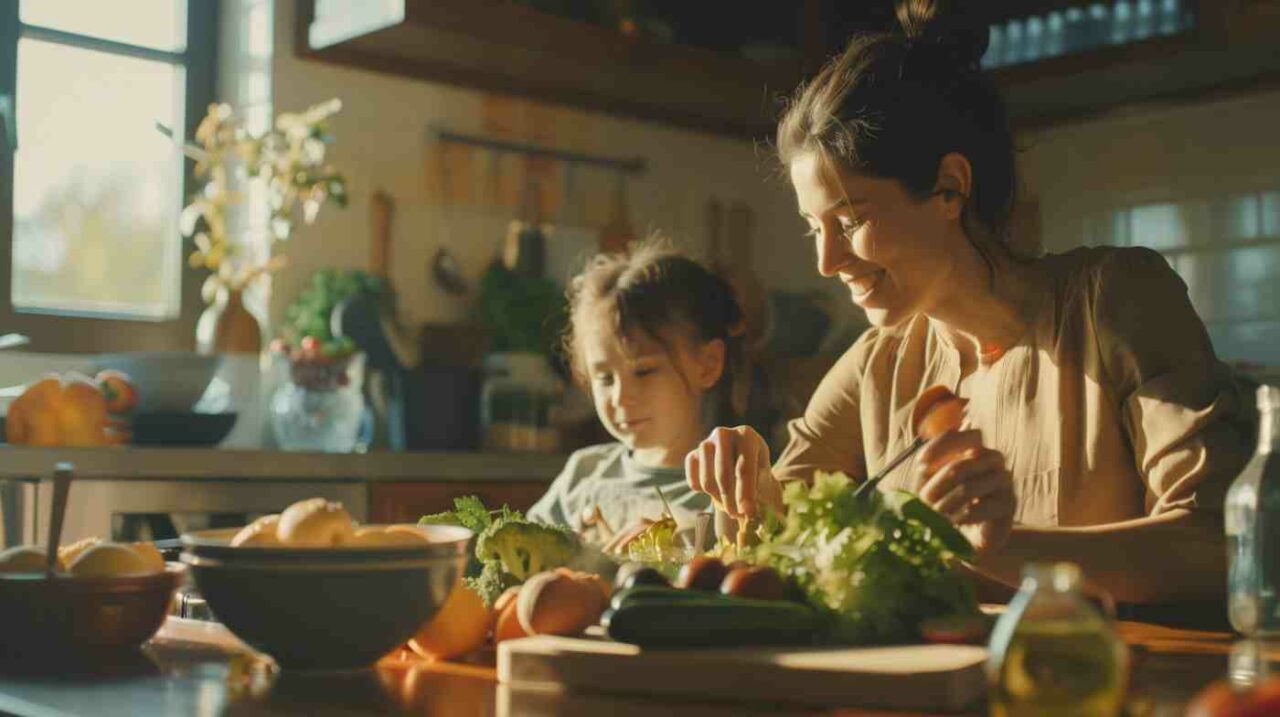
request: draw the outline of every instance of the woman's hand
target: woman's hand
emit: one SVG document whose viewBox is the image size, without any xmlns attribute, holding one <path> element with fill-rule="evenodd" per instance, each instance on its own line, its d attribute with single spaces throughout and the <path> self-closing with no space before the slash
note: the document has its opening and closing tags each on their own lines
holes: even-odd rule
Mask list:
<svg viewBox="0 0 1280 717">
<path fill-rule="evenodd" d="M 1012 482 L 1002 454 L 983 445 L 980 431 L 974 430 L 949 431 L 923 446 L 915 468 L 916 485 L 923 485 L 919 495 L 928 505 L 949 518 L 970 541 L 979 555 L 997 551 L 1005 544 L 1011 531 L 1015 504 Z"/>
<path fill-rule="evenodd" d="M 769 448 L 763 438 L 753 429 L 747 426 L 739 426 L 731 428 L 718 427 L 687 456 L 685 462 L 687 482 L 693 490 L 708 494 L 719 509 L 735 519 L 755 516 L 762 504 L 781 511 L 781 490 L 772 473 Z"/>
</svg>

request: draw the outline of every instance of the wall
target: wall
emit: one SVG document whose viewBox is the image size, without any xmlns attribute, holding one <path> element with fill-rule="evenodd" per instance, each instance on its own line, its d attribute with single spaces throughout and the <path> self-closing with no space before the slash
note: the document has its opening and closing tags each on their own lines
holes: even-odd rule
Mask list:
<svg viewBox="0 0 1280 717">
<path fill-rule="evenodd" d="M 1045 249 L 1055 252 L 1083 244 L 1138 244 L 1160 249 L 1188 284 L 1193 303 L 1205 321 L 1220 355 L 1228 359 L 1280 365 L 1280 238 L 1280 144 L 1275 140 L 1280 123 L 1280 92 L 1269 91 L 1208 102 L 1124 112 L 1108 118 L 1046 130 L 1019 138 L 1024 148 L 1021 163 L 1027 188 L 1040 198 Z"/>
<path fill-rule="evenodd" d="M 577 151 L 619 156 L 643 156 L 649 171 L 628 184 L 628 214 L 637 232 L 659 229 L 696 252 L 704 247 L 704 205 L 710 196 L 746 202 L 756 211 L 754 266 L 772 288 L 812 288 L 812 248 L 800 237 L 803 230 L 787 184 L 768 180 L 772 170 L 767 154 L 744 141 L 573 109 L 495 96 L 473 90 L 299 60 L 293 52 L 295 0 L 276 0 L 272 81 L 276 111 L 292 111 L 335 96 L 345 104 L 334 123 L 333 161 L 348 174 L 352 202 L 345 211 L 326 207 L 315 226 L 298 230 L 288 249 L 290 268 L 276 278 L 271 314 L 276 318 L 311 271 L 322 266 L 366 267 L 369 255 L 369 196 L 378 187 L 390 192 L 395 202 L 391 274 L 406 318 L 413 322 L 457 320 L 465 315 L 466 300 L 447 295 L 429 280 L 429 260 L 439 247 L 448 247 L 473 282 L 493 255 L 518 207 L 509 186 L 518 180 L 520 165 L 507 161 L 501 168 L 507 203 L 488 213 L 466 200 L 471 189 L 490 182 L 491 157 L 476 155 L 467 172 L 452 172 L 445 189 L 463 202 L 438 202 L 441 174 L 426 138 L 428 126 L 439 125 L 464 133 L 487 133 L 498 129 Z M 574 227 L 551 237 L 551 264 L 560 277 L 567 273 L 574 257 L 594 244 L 589 230 L 607 221 L 616 190 L 615 177 L 601 172 L 578 172 L 573 178 L 580 204 L 565 221 Z"/>
</svg>

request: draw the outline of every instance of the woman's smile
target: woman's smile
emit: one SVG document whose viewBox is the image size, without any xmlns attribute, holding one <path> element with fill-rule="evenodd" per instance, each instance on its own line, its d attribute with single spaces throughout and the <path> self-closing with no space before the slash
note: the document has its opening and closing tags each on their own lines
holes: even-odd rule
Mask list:
<svg viewBox="0 0 1280 717">
<path fill-rule="evenodd" d="M 884 269 L 880 269 L 851 276 L 841 275 L 841 279 L 850 289 L 853 301 L 862 306 L 880 284 L 886 273 Z"/>
</svg>

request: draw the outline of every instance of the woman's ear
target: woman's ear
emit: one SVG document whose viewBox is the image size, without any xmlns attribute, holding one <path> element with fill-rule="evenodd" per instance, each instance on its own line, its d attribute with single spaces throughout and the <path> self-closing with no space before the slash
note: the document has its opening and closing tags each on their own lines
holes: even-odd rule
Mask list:
<svg viewBox="0 0 1280 717">
<path fill-rule="evenodd" d="M 713 339 L 696 347 L 693 352 L 695 385 L 701 390 L 705 391 L 710 389 L 716 385 L 723 374 L 726 355 L 726 348 L 725 341 L 721 339 Z"/>
<path fill-rule="evenodd" d="M 972 167 L 966 156 L 952 151 L 940 159 L 934 194 L 941 194 L 946 205 L 948 218 L 956 220 L 960 219 L 971 195 L 973 188 Z"/>
</svg>

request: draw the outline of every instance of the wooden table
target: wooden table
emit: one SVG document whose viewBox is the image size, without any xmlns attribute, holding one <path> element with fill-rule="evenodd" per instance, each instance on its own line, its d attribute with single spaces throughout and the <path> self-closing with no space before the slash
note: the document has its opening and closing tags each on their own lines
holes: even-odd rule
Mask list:
<svg viewBox="0 0 1280 717">
<path fill-rule="evenodd" d="M 372 671 L 279 673 L 267 660 L 246 651 L 220 625 L 172 619 L 136 658 L 89 670 L 40 670 L 8 668 L 0 675 L 0 712 L 31 716 L 90 715 L 97 717 L 145 714 L 182 715 L 357 715 L 361 714 L 502 715 L 602 715 L 654 717 L 802 714 L 767 705 L 714 704 L 512 690 L 496 683 L 491 654 L 472 663 L 430 663 L 405 653 L 388 656 Z M 1181 715 L 1187 701 L 1207 683 L 1225 675 L 1233 644 L 1241 644 L 1225 633 L 1170 628 L 1124 621 L 1119 632 L 1133 648 L 1134 666 L 1130 715 Z M 846 716 L 904 714 L 833 708 L 818 714 Z M 1271 648 L 1270 661 L 1280 660 L 1280 648 Z"/>
</svg>

